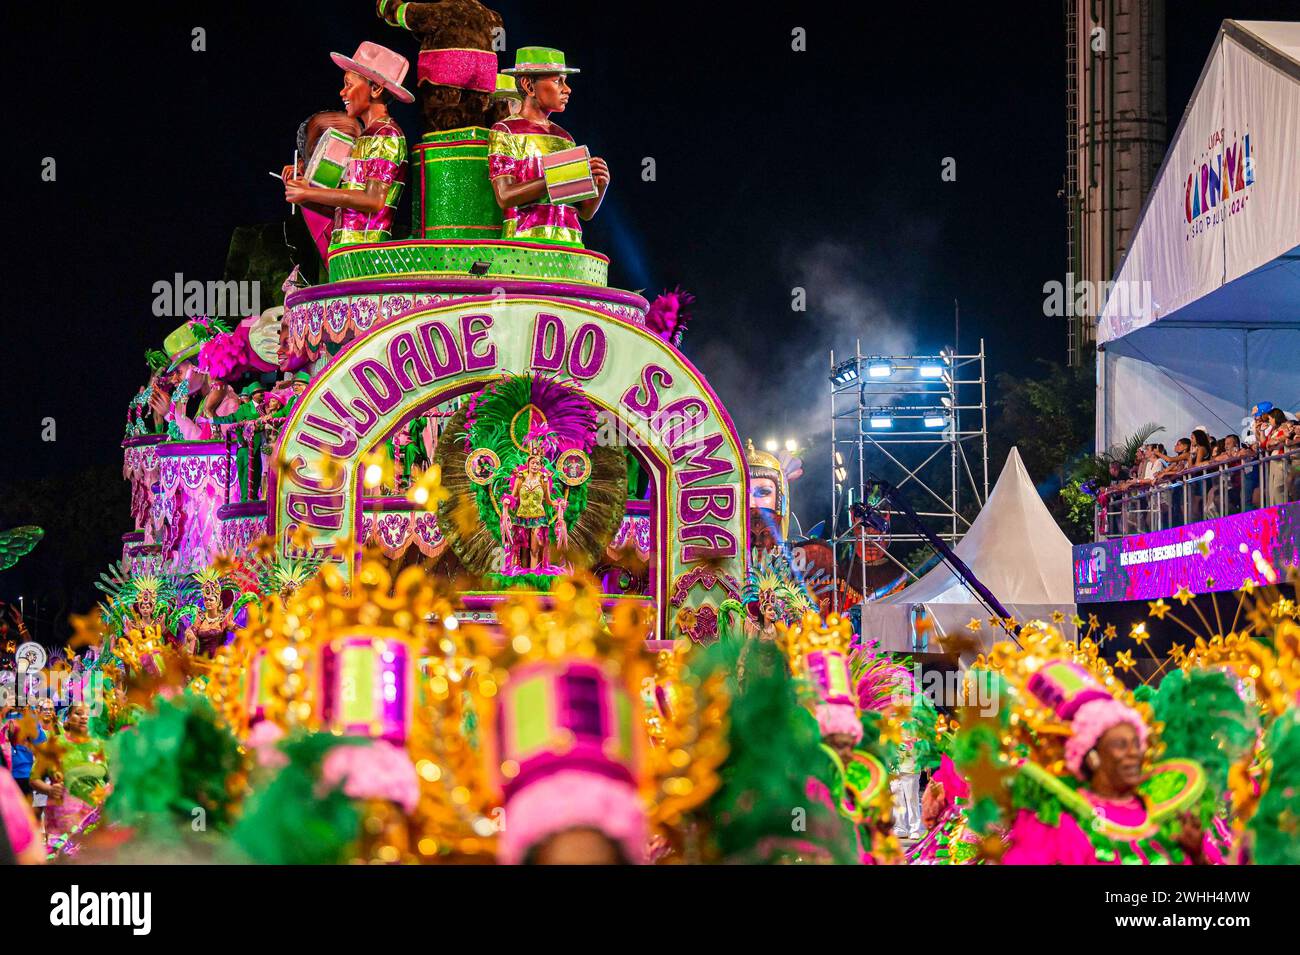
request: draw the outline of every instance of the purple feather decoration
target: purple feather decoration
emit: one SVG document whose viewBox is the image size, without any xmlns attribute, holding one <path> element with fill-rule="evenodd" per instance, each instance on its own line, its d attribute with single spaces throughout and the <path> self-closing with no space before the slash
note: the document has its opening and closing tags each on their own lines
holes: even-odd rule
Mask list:
<svg viewBox="0 0 1300 955">
<path fill-rule="evenodd" d="M 646 327 L 664 340 L 676 346 L 680 346 L 684 332 L 691 316 L 685 309 L 695 303 L 695 297 L 678 286 L 673 291 L 665 291 L 655 298 L 651 304 L 646 317 Z"/>
<path fill-rule="evenodd" d="M 557 454 L 575 447 L 589 453 L 594 449 L 597 425 L 597 413 L 595 407 L 574 385 L 552 376 L 534 378 L 532 385 L 532 402 L 546 418 L 546 428 L 554 437 L 554 450 L 548 453 Z"/>
</svg>

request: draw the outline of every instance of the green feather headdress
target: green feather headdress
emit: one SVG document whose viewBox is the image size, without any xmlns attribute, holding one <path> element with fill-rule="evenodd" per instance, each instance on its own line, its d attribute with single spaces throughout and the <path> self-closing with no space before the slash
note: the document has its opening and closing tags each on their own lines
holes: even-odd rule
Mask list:
<svg viewBox="0 0 1300 955">
<path fill-rule="evenodd" d="M 1156 720 L 1165 725 L 1161 734 L 1165 758 L 1186 758 L 1197 762 L 1206 771 L 1208 799 L 1216 803 L 1227 787 L 1230 767 L 1249 752 L 1255 741 L 1258 722 L 1251 708 L 1238 692 L 1230 676 L 1223 671 L 1198 669 L 1185 672 L 1180 669 L 1167 674 L 1153 692 L 1147 687 L 1140 688 L 1138 699 L 1149 699 Z"/>
<path fill-rule="evenodd" d="M 268 784 L 250 798 L 245 811 L 232 833 L 235 844 L 252 861 L 259 864 L 302 865 L 340 864 L 346 860 L 347 850 L 360 834 L 360 814 L 354 801 L 338 787 L 320 793 L 319 779 L 325 756 L 338 745 L 364 745 L 367 740 L 316 733 L 284 741 L 278 746 L 288 760 Z"/>
<path fill-rule="evenodd" d="M 155 712 L 142 718 L 131 731 L 117 733 L 110 741 L 113 786 L 104 810 L 112 822 L 132 827 L 150 838 L 164 841 L 186 839 L 201 831 L 216 836 L 229 825 L 242 792 L 237 782 L 247 768 L 236 738 L 221 724 L 208 699 L 187 692 L 170 700 L 158 698 Z M 194 828 L 195 810 L 202 810 L 203 829 Z"/>
<path fill-rule="evenodd" d="M 799 860 L 854 862 L 854 839 L 848 823 L 837 812 L 809 796 L 808 783 L 823 770 L 825 760 L 817 724 L 798 700 L 795 685 L 779 649 L 772 643 L 753 641 L 748 652 L 743 689 L 733 686 L 729 712 L 728 757 L 720 771 L 722 785 L 708 805 L 704 816 L 712 821 L 712 841 L 724 860 L 753 863 Z M 734 674 L 737 654 L 733 639 L 722 639 L 704 651 L 712 663 Z M 791 827 L 799 809 L 805 814 L 801 831 Z"/>
</svg>

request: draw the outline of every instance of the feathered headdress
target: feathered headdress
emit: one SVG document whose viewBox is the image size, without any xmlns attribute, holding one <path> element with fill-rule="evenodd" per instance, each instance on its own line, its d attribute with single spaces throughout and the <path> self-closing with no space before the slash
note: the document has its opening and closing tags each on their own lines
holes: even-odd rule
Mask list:
<svg viewBox="0 0 1300 955">
<path fill-rule="evenodd" d="M 801 584 L 796 580 L 787 560 L 780 553 L 770 552 L 762 555 L 757 561 L 751 563 L 741 595 L 743 603 L 747 605 L 761 605 L 768 601 L 775 601 L 777 618 L 787 623 L 794 622 L 810 611 L 816 612 L 817 606 Z"/>
<path fill-rule="evenodd" d="M 547 607 L 530 595 L 512 596 L 497 612 L 506 639 L 466 627 L 448 633 L 443 648 L 449 663 L 445 670 L 435 661 L 430 695 L 431 725 L 441 730 L 426 756 L 437 768 L 428 778 L 462 793 L 447 801 L 445 816 L 443 838 L 463 842 L 460 832 L 495 836 L 498 860 L 508 864 L 524 861 L 530 851 L 553 835 L 576 827 L 601 831 L 629 862 L 645 861 L 649 802 L 654 786 L 648 761 L 649 731 L 637 701 L 643 687 L 652 684 L 650 661 L 643 642 L 650 622 L 639 605 L 622 608 L 606 621 L 598 585 L 589 578 L 558 579 Z M 687 767 L 665 759 L 664 766 L 681 778 Z M 503 805 L 507 826 L 492 825 Z"/>
<path fill-rule="evenodd" d="M 514 375 L 488 386 L 471 398 L 466 408 L 464 431 L 465 448 L 491 448 L 501 457 L 502 445 L 527 448 L 530 436 L 537 435 L 548 437 L 551 443 L 548 453 L 554 454 L 574 447 L 589 453 L 595 445 L 597 414 L 595 407 L 577 388 L 553 376 L 535 375 Z"/>
<path fill-rule="evenodd" d="M 293 553 L 285 556 L 266 557 L 255 560 L 250 568 L 257 581 L 258 588 L 263 595 L 273 595 L 285 590 L 295 591 L 314 577 L 327 558 L 305 553 Z"/>
<path fill-rule="evenodd" d="M 665 341 L 677 347 L 681 345 L 684 332 L 692 317 L 685 309 L 695 303 L 695 297 L 678 286 L 671 291 L 664 291 L 653 300 L 646 315 L 646 327 Z"/>
<path fill-rule="evenodd" d="M 834 613 L 823 620 L 815 610 L 808 610 L 799 621 L 791 624 L 777 623 L 777 644 L 786 655 L 792 673 L 817 692 L 814 711 L 824 736 L 849 735 L 860 741 L 864 733 L 852 684 L 848 657 L 853 637 L 851 624 Z"/>
<path fill-rule="evenodd" d="M 151 555 L 147 557 L 116 561 L 102 574 L 94 586 L 108 597 L 100 605 L 101 618 L 109 628 L 120 633 L 125 619 L 142 594 L 152 594 L 161 613 L 174 616 L 178 590 L 178 575 L 174 567 L 165 565 L 160 555 Z"/>
<path fill-rule="evenodd" d="M 862 711 L 881 711 L 887 708 L 894 699 L 901 695 L 911 698 L 916 692 L 915 682 L 906 661 L 898 661 L 878 650 L 878 641 L 870 637 L 854 649 L 851 659 L 851 668 L 858 705 Z"/>
</svg>

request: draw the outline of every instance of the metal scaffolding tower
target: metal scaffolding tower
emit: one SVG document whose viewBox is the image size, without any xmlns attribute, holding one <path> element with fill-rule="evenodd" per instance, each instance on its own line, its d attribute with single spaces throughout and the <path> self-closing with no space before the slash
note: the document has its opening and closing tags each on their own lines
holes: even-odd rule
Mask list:
<svg viewBox="0 0 1300 955">
<path fill-rule="evenodd" d="M 943 348 L 938 355 L 900 356 L 863 355 L 859 341 L 852 356 L 837 359 L 832 351 L 830 363 L 831 402 L 832 508 L 830 539 L 837 552 L 841 543 L 856 544 L 861 552 L 873 534 L 863 521 L 852 518 L 850 509 L 870 495 L 870 474 L 887 481 L 910 498 L 917 514 L 942 539 L 955 546 L 971 523 L 960 514 L 964 493 L 981 508 L 988 498 L 988 460 L 985 352 L 982 338 L 976 354 L 961 355 Z M 922 543 L 927 540 L 920 533 L 890 533 L 892 543 Z M 922 477 L 922 472 L 947 453 L 947 463 L 938 476 Z M 833 581 L 834 609 L 839 610 L 838 567 Z M 859 591 L 867 596 L 866 562 L 860 562 L 863 578 Z M 907 567 L 884 547 L 884 554 L 905 571 Z"/>
</svg>

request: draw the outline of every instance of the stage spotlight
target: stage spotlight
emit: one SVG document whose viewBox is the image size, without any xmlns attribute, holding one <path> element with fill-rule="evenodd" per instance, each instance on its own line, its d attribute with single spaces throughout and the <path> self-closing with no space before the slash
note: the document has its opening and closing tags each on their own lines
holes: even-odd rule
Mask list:
<svg viewBox="0 0 1300 955">
<path fill-rule="evenodd" d="M 891 362 L 882 360 L 874 360 L 869 363 L 868 368 L 869 377 L 874 378 L 887 378 L 891 376 L 893 371 L 893 366 Z"/>
<path fill-rule="evenodd" d="M 797 451 L 798 445 L 794 439 L 787 439 L 785 443 L 785 450 L 793 455 Z"/>
<path fill-rule="evenodd" d="M 934 360 L 927 360 L 920 365 L 919 370 L 920 377 L 930 379 L 936 379 L 942 377 L 944 372 L 944 368 L 942 363 Z"/>
<path fill-rule="evenodd" d="M 842 482 L 846 479 L 847 471 L 842 467 L 837 467 L 834 472 L 837 482 Z"/>
<path fill-rule="evenodd" d="M 952 409 L 952 399 L 946 395 L 941 398 L 941 402 L 944 408 L 950 410 Z"/>
<path fill-rule="evenodd" d="M 769 452 L 774 452 L 778 450 L 778 442 L 774 439 L 768 439 L 765 445 L 765 449 Z"/>
<path fill-rule="evenodd" d="M 856 357 L 845 361 L 835 367 L 830 377 L 832 382 L 837 386 L 841 386 L 852 382 L 858 378 L 858 361 Z"/>
<path fill-rule="evenodd" d="M 946 416 L 934 414 L 926 414 L 923 419 L 923 423 L 926 428 L 941 428 L 945 426 L 947 422 Z"/>
<path fill-rule="evenodd" d="M 878 430 L 891 429 L 893 424 L 891 416 L 885 415 L 871 415 L 869 422 L 871 430 Z"/>
<path fill-rule="evenodd" d="M 839 451 L 835 451 L 834 456 L 835 466 L 843 466 L 843 459 L 842 455 Z"/>
</svg>

